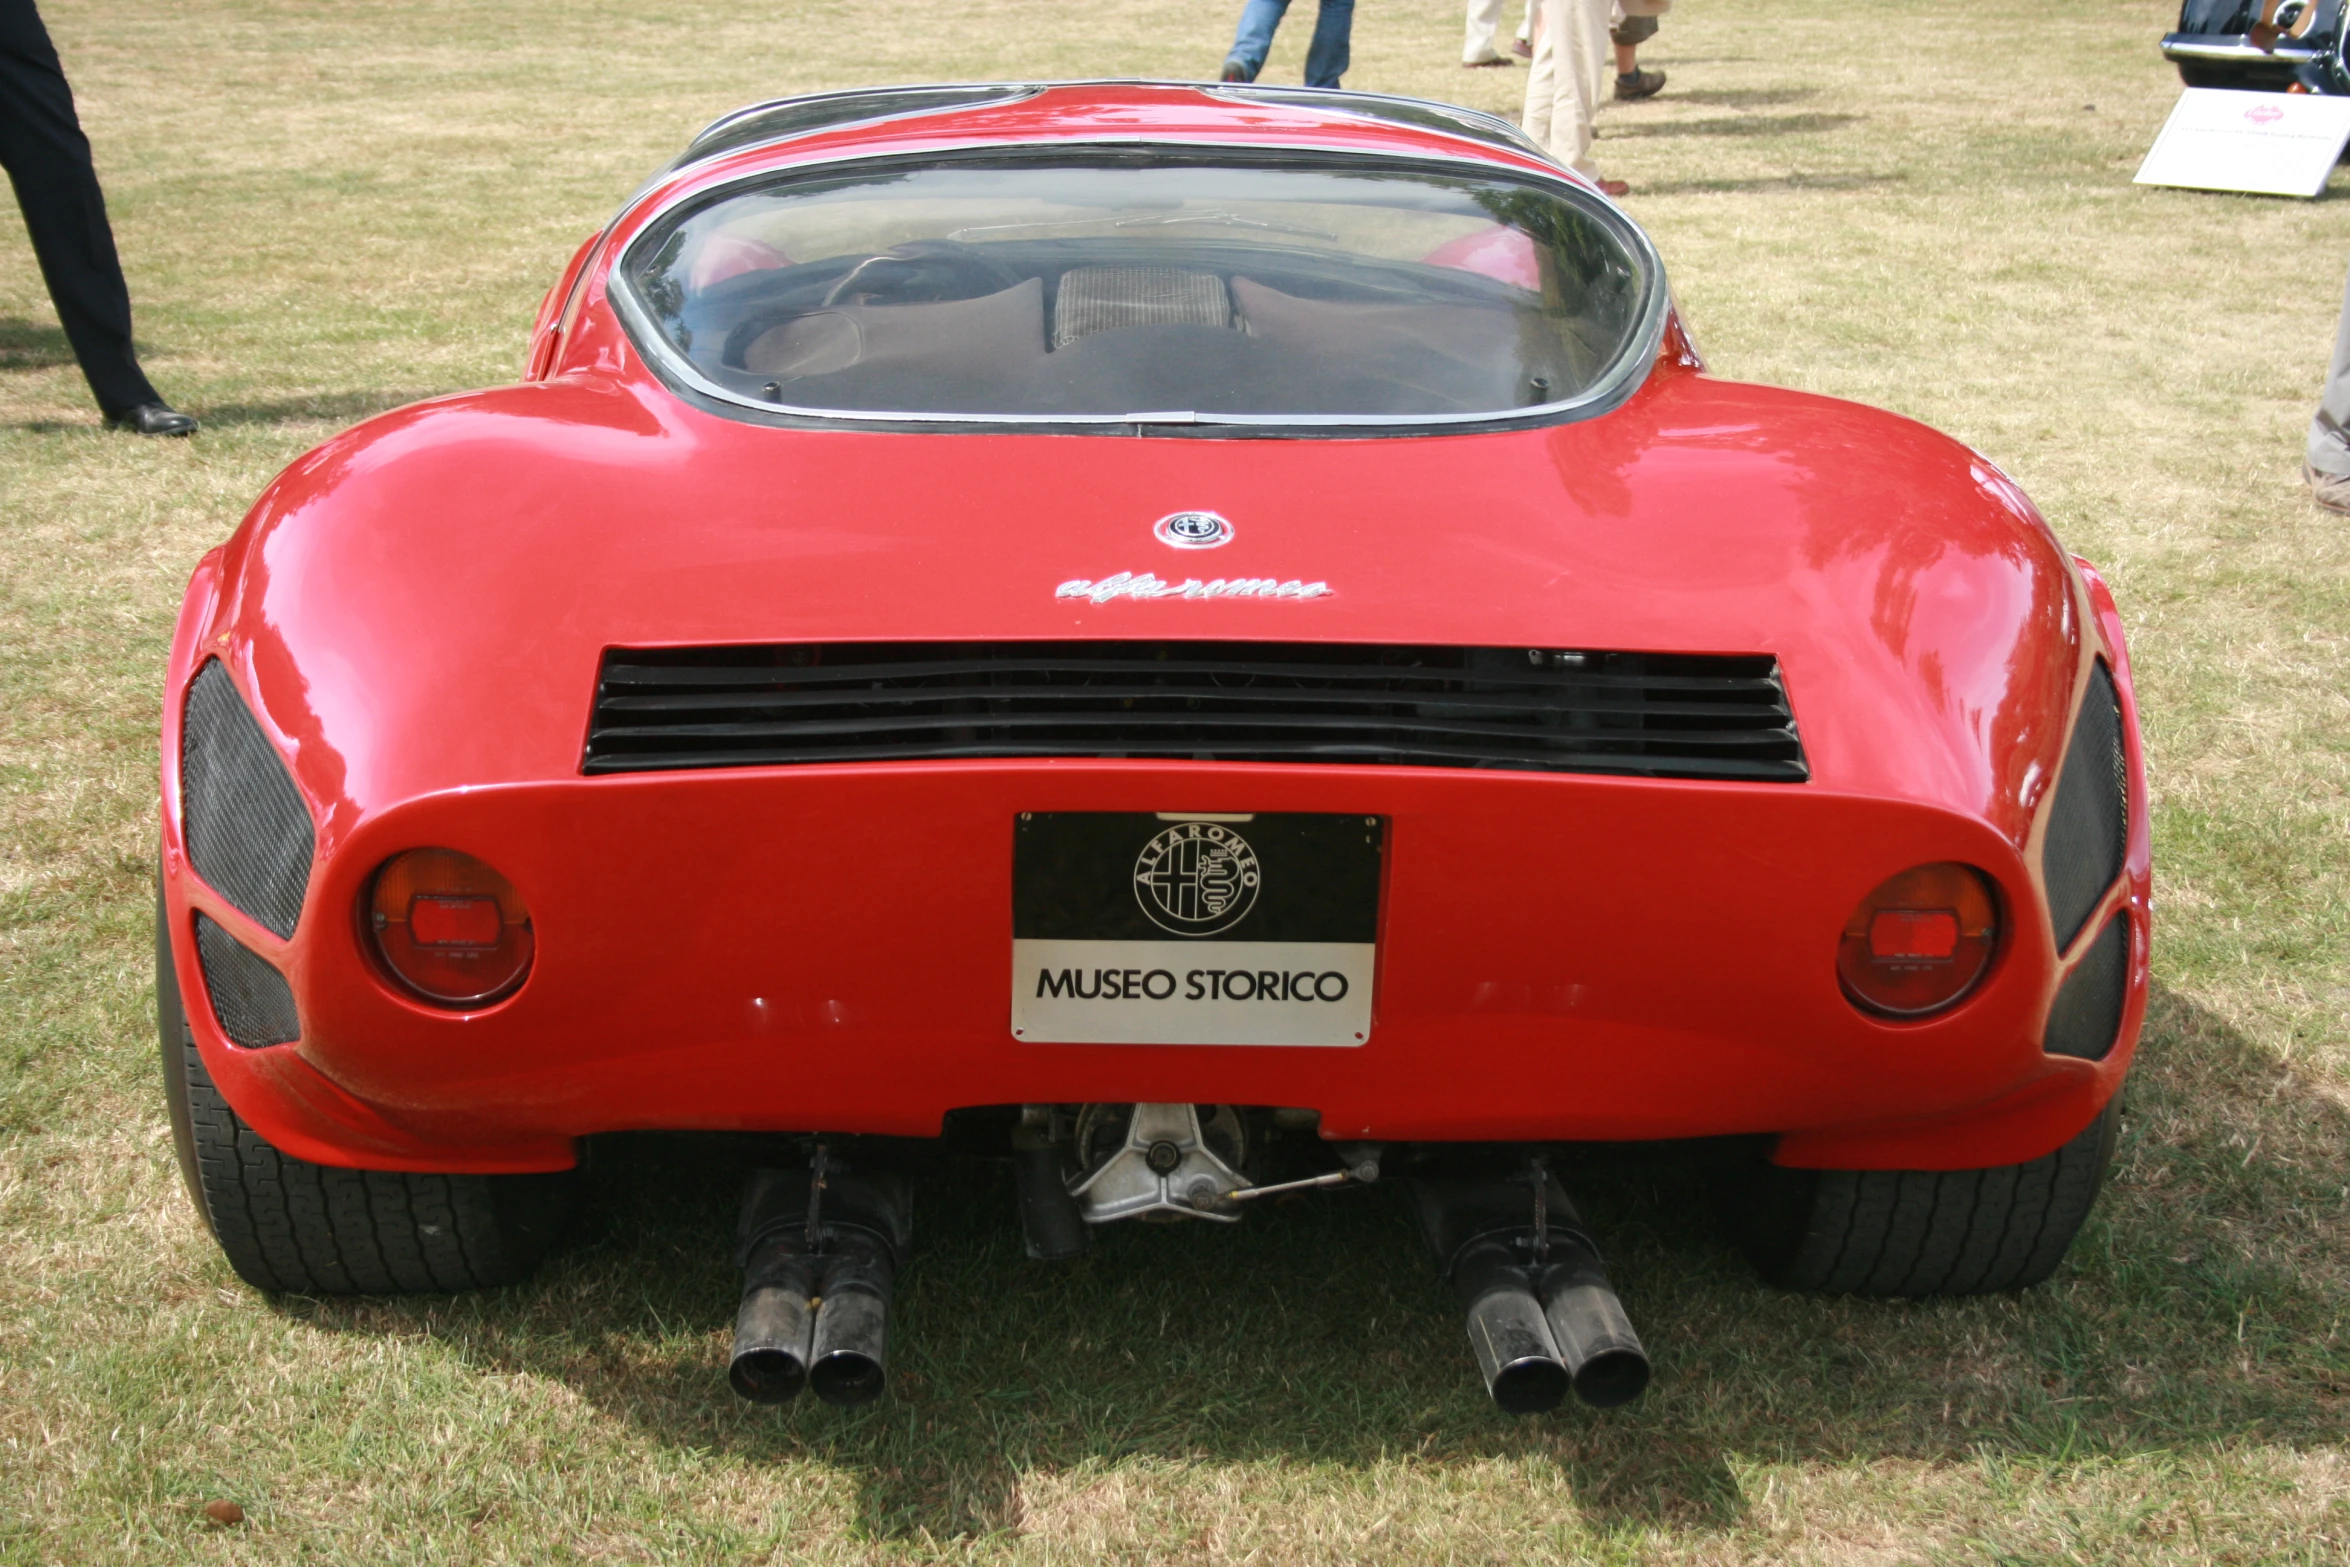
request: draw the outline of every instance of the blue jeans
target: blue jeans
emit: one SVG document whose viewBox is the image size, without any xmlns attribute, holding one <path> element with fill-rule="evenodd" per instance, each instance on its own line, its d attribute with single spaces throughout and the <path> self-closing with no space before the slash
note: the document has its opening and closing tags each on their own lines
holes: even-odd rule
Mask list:
<svg viewBox="0 0 2350 1567">
<path fill-rule="evenodd" d="M 1354 0 L 1319 0 L 1319 14 L 1306 61 L 1305 84 L 1312 87 L 1336 88 L 1350 61 L 1350 35 Z M 1277 29 L 1291 0 L 1247 0 L 1228 59 L 1243 66 L 1252 82 L 1263 67 Z"/>
</svg>

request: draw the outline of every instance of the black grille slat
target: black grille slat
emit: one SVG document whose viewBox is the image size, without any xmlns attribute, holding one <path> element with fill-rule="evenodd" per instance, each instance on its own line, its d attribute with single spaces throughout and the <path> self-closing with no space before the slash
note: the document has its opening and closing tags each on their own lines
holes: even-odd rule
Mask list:
<svg viewBox="0 0 2350 1567">
<path fill-rule="evenodd" d="M 1271 716 L 1230 713 L 1205 722 L 1200 715 L 1129 712 L 1103 716 L 1029 715 L 987 715 L 987 727 L 998 730 L 1053 729 L 1108 732 L 1144 736 L 1170 731 L 1212 728 L 1219 732 L 1360 730 L 1364 720 L 1299 713 Z M 859 719 L 806 720 L 787 724 L 718 724 L 612 727 L 601 734 L 608 741 L 674 736 L 709 739 L 737 736 L 747 739 L 799 735 L 822 737 L 891 732 L 910 734 L 949 733 L 972 727 L 973 713 Z M 1647 730 L 1646 736 L 1679 745 L 1725 746 L 1778 745 L 1779 736 L 1738 731 L 1659 730 Z M 1421 716 L 1410 727 L 1420 735 L 1453 735 L 1508 740 L 1525 739 L 1525 731 L 1502 726 L 1452 722 Z M 1615 740 L 1627 731 L 1603 728 L 1584 732 L 1595 740 Z M 1558 735 L 1555 744 L 1573 747 L 1584 745 L 1584 738 L 1571 732 Z"/>
<path fill-rule="evenodd" d="M 734 766 L 903 761 L 1094 757 L 1112 759 L 1355 763 L 1492 768 L 1498 770 L 1587 772 L 1781 782 L 1800 781 L 1783 763 L 1714 758 L 1701 770 L 1678 771 L 1650 756 L 1588 754 L 1569 759 L 1552 756 L 1516 758 L 1496 757 L 1491 753 L 1426 749 L 1398 750 L 1385 746 L 1267 745 L 1255 749 L 1221 744 L 1211 753 L 1199 745 L 1173 745 L 1158 749 L 1132 746 L 1117 750 L 1081 751 L 1066 745 L 989 746 L 935 747 L 913 752 L 902 746 L 779 750 L 772 753 L 737 751 L 687 752 L 590 768 L 594 772 L 650 771 Z"/>
<path fill-rule="evenodd" d="M 2069 949 L 2106 891 L 2121 874 L 2127 849 L 2128 815 L 2127 762 L 2118 697 L 2109 671 L 2101 659 L 2095 664 L 2061 768 L 2043 846 L 2042 871 L 2058 951 Z"/>
<path fill-rule="evenodd" d="M 923 687 L 875 691 L 829 690 L 823 691 L 686 693 L 658 696 L 607 696 L 599 706 L 606 712 L 651 714 L 687 710 L 706 712 L 735 708 L 783 710 L 832 706 L 851 699 L 861 706 L 902 708 L 949 702 L 1056 702 L 1072 704 L 1109 701 L 1198 702 L 1196 694 L 1146 686 L 1047 686 L 1014 691 L 964 690 Z M 1400 699 L 1392 693 L 1357 694 L 1326 690 L 1303 693 L 1294 689 L 1220 688 L 1211 692 L 1214 702 L 1270 705 L 1309 702 L 1314 706 L 1391 707 Z M 1721 705 L 1701 702 L 1592 702 L 1554 701 L 1544 704 L 1551 712 L 1661 716 L 1719 717 Z M 1426 698 L 1427 704 L 1460 711 L 1523 712 L 1524 702 L 1447 694 Z"/>
<path fill-rule="evenodd" d="M 215 1017 L 224 1034 L 236 1045 L 250 1049 L 299 1041 L 298 1017 L 289 985 L 274 966 L 238 941 L 216 922 L 199 913 L 195 923 L 196 942 L 206 990 Z"/>
<path fill-rule="evenodd" d="M 209 659 L 188 686 L 183 709 L 180 768 L 182 823 L 189 859 L 198 875 L 232 905 L 280 937 L 290 937 L 300 916 L 312 865 L 313 828 L 309 812 L 277 752 L 241 698 L 222 663 Z"/>
<path fill-rule="evenodd" d="M 1057 659 L 1006 658 L 878 663 L 864 670 L 843 670 L 835 666 L 731 668 L 690 664 L 670 666 L 606 663 L 602 678 L 606 685 L 657 685 L 704 687 L 735 685 L 782 686 L 850 682 L 883 674 L 892 679 L 1053 674 L 1162 674 L 1171 668 L 1165 660 L 1109 657 L 1079 662 L 1067 655 Z M 1460 679 L 1460 671 L 1401 664 L 1243 663 L 1203 658 L 1176 665 L 1187 675 L 1331 680 L 1361 678 L 1367 669 L 1394 680 L 1418 679 L 1438 684 Z M 1776 676 L 1646 676 L 1582 672 L 1576 684 L 1589 689 L 1679 689 L 1777 694 Z M 1556 682 L 1537 674 L 1477 670 L 1476 684 L 1550 689 Z M 614 655 L 631 659 L 673 657 L 700 650 L 632 650 Z"/>
<path fill-rule="evenodd" d="M 1792 782 L 1809 775 L 1774 657 L 1336 644 L 1108 642 L 968 644 L 807 644 L 761 647 L 608 650 L 602 666 L 583 771 L 599 773 L 761 765 L 949 759 L 1076 757 L 1388 764 Z"/>
</svg>

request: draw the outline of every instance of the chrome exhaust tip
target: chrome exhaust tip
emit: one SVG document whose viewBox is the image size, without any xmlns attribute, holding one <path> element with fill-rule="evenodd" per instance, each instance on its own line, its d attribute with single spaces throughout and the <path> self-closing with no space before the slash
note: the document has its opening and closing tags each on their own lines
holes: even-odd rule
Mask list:
<svg viewBox="0 0 2350 1567">
<path fill-rule="evenodd" d="M 1538 1414 L 1555 1409 L 1563 1402 L 1573 1382 L 1569 1371 L 1560 1359 L 1539 1300 L 1522 1284 L 1497 1279 L 1485 1292 L 1470 1302 L 1467 1311 L 1467 1331 L 1489 1394 L 1497 1408 L 1509 1414 Z"/>
<path fill-rule="evenodd" d="M 807 1259 L 795 1255 L 777 1259 L 747 1282 L 739 1306 L 728 1376 L 731 1387 L 743 1398 L 758 1404 L 780 1405 L 797 1396 L 808 1379 L 815 1314 L 811 1306 Z"/>
<path fill-rule="evenodd" d="M 1570 1393 L 1594 1408 L 1615 1408 L 1638 1398 L 1651 1380 L 1651 1364 L 1607 1277 L 1596 1245 L 1562 1190 L 1536 1162 L 1525 1181 L 1420 1180 L 1414 1186 L 1422 1233 L 1466 1308 L 1466 1326 L 1481 1374 L 1497 1408 L 1512 1414 L 1540 1414 L 1558 1408 Z"/>
<path fill-rule="evenodd" d="M 727 1378 L 736 1392 L 752 1402 L 780 1406 L 806 1389 L 828 1404 L 844 1406 L 873 1402 L 887 1387 L 886 1344 L 894 1272 L 910 1238 L 910 1194 L 904 1178 L 883 1172 L 856 1175 L 829 1161 L 820 1146 L 811 1171 L 758 1170 L 748 1183 L 738 1235 L 737 1260 L 745 1275 Z"/>
</svg>

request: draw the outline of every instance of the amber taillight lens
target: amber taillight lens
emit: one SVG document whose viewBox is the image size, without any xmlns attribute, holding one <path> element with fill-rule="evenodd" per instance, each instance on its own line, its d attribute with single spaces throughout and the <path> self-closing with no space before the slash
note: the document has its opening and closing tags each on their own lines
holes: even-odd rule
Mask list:
<svg viewBox="0 0 2350 1567">
<path fill-rule="evenodd" d="M 377 870 L 369 895 L 366 920 L 378 956 L 392 975 L 425 1000 L 455 1008 L 495 1001 L 519 985 L 533 962 L 534 940 L 528 910 L 510 882 L 482 861 L 452 850 L 426 847 L 397 855 Z"/>
<path fill-rule="evenodd" d="M 1945 1009 L 1966 995 L 1987 968 L 1998 938 L 1996 902 L 1983 874 L 1959 863 L 1940 863 L 1917 867 L 1889 879 L 1864 898 L 1846 922 L 1838 948 L 1837 973 L 1849 998 L 1866 1010 L 1894 1017 L 1917 1017 Z"/>
</svg>

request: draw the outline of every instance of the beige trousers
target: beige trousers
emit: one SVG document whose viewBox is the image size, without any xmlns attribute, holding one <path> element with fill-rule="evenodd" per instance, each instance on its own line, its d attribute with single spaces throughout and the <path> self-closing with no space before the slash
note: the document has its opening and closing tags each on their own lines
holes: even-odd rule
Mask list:
<svg viewBox="0 0 2350 1567">
<path fill-rule="evenodd" d="M 1479 65 L 1505 57 L 1496 42 L 1499 26 L 1505 10 L 1506 0 L 1468 0 L 1463 58 L 1464 65 Z M 1516 36 L 1531 39 L 1538 0 L 1526 0 L 1524 16 Z"/>
<path fill-rule="evenodd" d="M 1539 35 L 1528 83 L 1522 124 L 1528 135 L 1545 146 L 1560 161 L 1588 177 L 1597 175 L 1591 158 L 1596 112 L 1613 74 L 1609 22 L 1615 0 L 1540 0 Z"/>
</svg>

